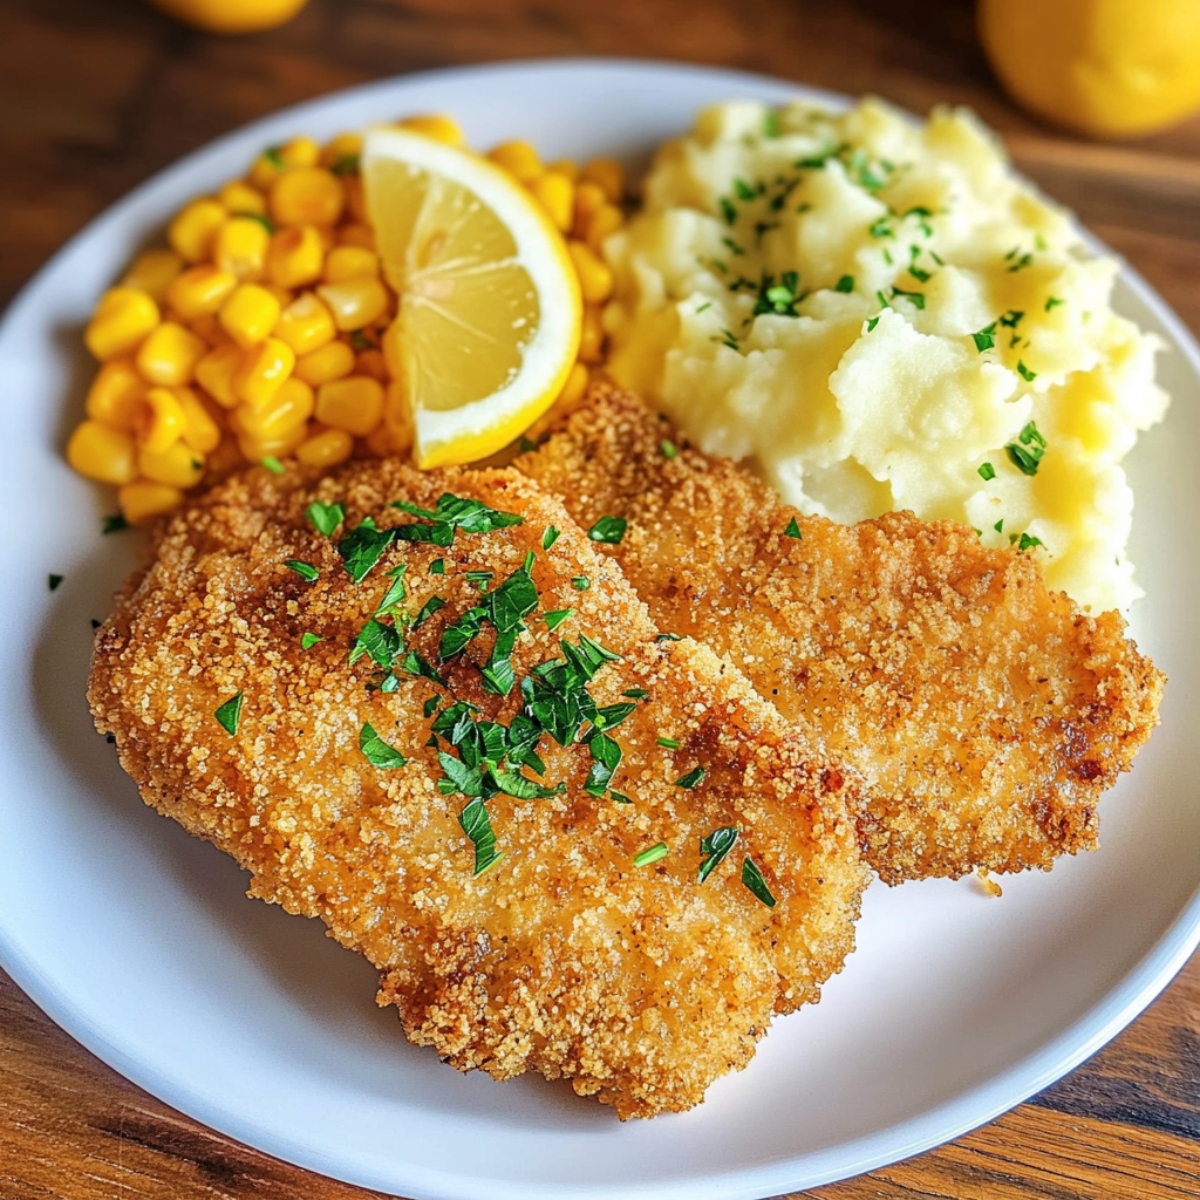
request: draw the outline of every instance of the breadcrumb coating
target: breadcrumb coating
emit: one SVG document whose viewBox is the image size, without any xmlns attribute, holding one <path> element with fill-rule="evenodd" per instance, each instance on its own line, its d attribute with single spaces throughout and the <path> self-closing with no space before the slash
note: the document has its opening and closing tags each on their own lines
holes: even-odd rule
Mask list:
<svg viewBox="0 0 1200 1200">
<path fill-rule="evenodd" d="M 88 696 L 98 729 L 114 736 L 120 760 L 151 806 L 226 851 L 254 875 L 250 894 L 323 921 L 337 941 L 364 954 L 382 973 L 378 1002 L 397 1006 L 407 1036 L 463 1070 L 479 1068 L 502 1080 L 533 1069 L 613 1106 L 622 1118 L 690 1108 L 721 1073 L 745 1066 L 773 1016 L 815 1001 L 853 946 L 853 924 L 867 878 L 847 805 L 860 805 L 854 774 L 824 759 L 731 665 L 694 640 L 655 640 L 659 630 L 613 560 L 599 555 L 559 502 L 515 470 L 418 472 L 396 462 L 369 462 L 318 481 L 293 467 L 279 479 L 256 467 L 234 477 L 183 509 L 158 533 L 152 565 L 129 582 L 98 636 Z M 440 635 L 483 594 L 466 571 L 492 571 L 494 586 L 521 567 L 529 551 L 540 602 L 512 654 L 518 680 L 585 632 L 621 658 L 604 664 L 589 685 L 597 705 L 615 704 L 632 688 L 648 692 L 613 735 L 625 752 L 611 785 L 630 797 L 628 805 L 583 790 L 593 760 L 587 745 L 539 741 L 546 784 L 565 783 L 564 793 L 533 801 L 499 793 L 487 805 L 502 859 L 476 877 L 473 845 L 458 822 L 467 797 L 443 794 L 427 701 L 466 700 L 488 719 L 507 724 L 523 703 L 518 688 L 504 698 L 484 690 L 480 670 L 495 635 L 486 632 L 452 660 L 438 660 Z M 316 532 L 303 515 L 312 499 L 344 504 L 347 529 L 369 516 L 384 530 L 413 520 L 387 503 L 401 498 L 431 509 L 444 491 L 523 516 L 524 523 L 484 534 L 458 532 L 451 547 L 393 542 L 363 583 L 353 584 L 331 538 Z M 350 666 L 349 650 L 403 561 L 410 616 L 439 596 L 447 605 L 407 632 L 408 644 L 441 671 L 446 685 L 401 671 L 395 692 L 378 690 L 383 671 L 367 656 Z M 700 884 L 700 840 L 723 826 L 739 830 L 733 852 Z M 408 761 L 395 770 L 373 766 L 358 746 L 364 722 Z M 740 881 L 746 855 L 760 867 L 777 904 L 769 908 Z M 227 734 L 213 712 L 239 691 L 244 699 L 236 734 Z M 634 856 L 662 841 L 669 855 L 639 869 Z M 568 607 L 575 612 L 552 634 L 543 614 Z M 310 563 L 320 574 L 310 583 L 284 563 Z M 692 790 L 676 782 L 698 766 L 708 773 Z M 548 551 L 541 544 L 551 524 L 562 532 Z M 305 633 L 324 639 L 304 650 Z"/>
<path fill-rule="evenodd" d="M 885 881 L 1050 867 L 1056 856 L 1097 846 L 1099 801 L 1155 727 L 1164 677 L 1127 637 L 1119 614 L 1084 615 L 1065 594 L 1048 591 L 1033 555 L 984 549 L 971 529 L 949 521 L 924 522 L 902 511 L 847 527 L 782 506 L 769 488 L 738 464 L 702 454 L 633 396 L 601 383 L 539 450 L 520 456 L 516 466 L 557 494 L 584 529 L 606 514 L 628 518 L 629 527 L 620 545 L 606 546 L 662 627 L 698 638 L 732 660 L 807 740 L 861 772 L 868 787 L 859 825 L 863 853 Z"/>
</svg>

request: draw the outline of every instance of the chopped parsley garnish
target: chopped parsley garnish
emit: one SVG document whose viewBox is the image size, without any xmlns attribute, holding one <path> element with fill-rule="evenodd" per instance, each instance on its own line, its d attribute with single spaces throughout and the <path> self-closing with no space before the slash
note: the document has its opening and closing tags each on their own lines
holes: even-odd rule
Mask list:
<svg viewBox="0 0 1200 1200">
<path fill-rule="evenodd" d="M 993 464 L 989 462 L 983 462 L 977 469 L 979 476 L 985 481 L 991 481 L 996 477 L 996 473 Z"/>
<path fill-rule="evenodd" d="M 739 199 L 745 202 L 752 201 L 765 190 L 760 182 L 757 189 L 753 187 L 743 179 L 739 177 L 735 179 L 734 184 L 735 191 Z"/>
<path fill-rule="evenodd" d="M 597 732 L 591 736 L 588 743 L 593 762 L 584 786 L 589 794 L 598 797 L 603 796 L 622 758 L 622 750 L 619 744 L 605 733 Z"/>
<path fill-rule="evenodd" d="M 797 305 L 805 298 L 806 293 L 801 293 L 799 289 L 799 274 L 794 271 L 787 271 L 782 274 L 780 283 L 775 283 L 773 275 L 764 273 L 757 287 L 757 299 L 753 311 L 754 315 L 776 315 L 792 317 L 798 317 Z"/>
<path fill-rule="evenodd" d="M 1049 312 L 1054 308 L 1065 303 L 1063 299 L 1051 296 L 1045 302 L 1044 311 Z"/>
<path fill-rule="evenodd" d="M 396 608 L 407 596 L 404 578 L 407 568 L 407 563 L 402 563 L 385 573 L 392 581 L 376 610 L 375 616 L 394 615 Z"/>
<path fill-rule="evenodd" d="M 590 579 L 586 576 L 580 575 L 572 578 L 572 586 L 579 591 L 587 591 L 590 587 Z"/>
<path fill-rule="evenodd" d="M 723 217 L 726 223 L 731 226 L 736 222 L 738 214 L 736 206 L 726 197 L 720 197 L 718 203 Z"/>
<path fill-rule="evenodd" d="M 217 721 L 231 736 L 236 735 L 238 730 L 243 703 L 243 693 L 240 689 L 234 696 L 224 702 L 215 710 L 214 715 Z"/>
<path fill-rule="evenodd" d="M 1033 382 L 1037 377 L 1037 373 L 1030 370 L 1023 362 L 1019 360 L 1017 366 L 1017 370 L 1021 377 L 1027 382 Z"/>
<path fill-rule="evenodd" d="M 56 591 L 65 579 L 64 575 L 52 573 L 48 575 L 48 588 L 50 592 Z"/>
<path fill-rule="evenodd" d="M 446 602 L 442 597 L 435 595 L 430 598 L 421 609 L 414 620 L 412 626 L 414 630 L 418 628 L 439 610 L 446 606 Z"/>
<path fill-rule="evenodd" d="M 318 569 L 305 561 L 292 559 L 294 560 L 287 560 L 284 565 L 298 575 L 307 582 L 314 582 L 320 577 L 320 573 Z"/>
<path fill-rule="evenodd" d="M 686 790 L 694 790 L 703 780 L 706 776 L 707 772 L 703 767 L 696 767 L 679 778 L 674 781 L 676 786 Z"/>
<path fill-rule="evenodd" d="M 784 536 L 790 538 L 798 540 L 802 539 L 802 532 L 799 527 L 797 518 L 793 516 L 790 521 L 784 532 Z"/>
<path fill-rule="evenodd" d="M 473 874 L 476 878 L 503 858 L 505 852 L 496 850 L 496 840 L 487 808 L 482 798 L 477 796 L 471 799 L 459 814 L 459 824 L 474 846 L 475 856 Z"/>
<path fill-rule="evenodd" d="M 658 633 L 653 640 L 656 642 L 667 641 L 679 641 L 683 640 L 682 636 L 672 633 L 666 632 Z"/>
<path fill-rule="evenodd" d="M 770 908 L 774 908 L 777 902 L 772 894 L 761 871 L 750 856 L 746 856 L 743 862 L 741 876 L 742 883 L 764 904 Z"/>
<path fill-rule="evenodd" d="M 252 220 L 263 226 L 270 235 L 276 233 L 276 226 L 269 216 L 263 213 L 255 212 L 247 210 L 241 210 L 230 214 L 233 216 Z"/>
<path fill-rule="evenodd" d="M 908 273 L 915 278 L 918 282 L 925 283 L 931 278 L 931 273 L 911 263 L 908 269 Z"/>
<path fill-rule="evenodd" d="M 621 695 L 630 699 L 637 700 L 644 699 L 649 696 L 648 690 L 640 687 L 635 687 L 622 692 Z"/>
<path fill-rule="evenodd" d="M 926 298 L 924 294 L 893 287 L 892 292 L 893 298 L 898 297 L 902 297 L 906 299 L 918 309 L 922 311 L 925 307 Z"/>
<path fill-rule="evenodd" d="M 494 572 L 487 570 L 469 570 L 464 573 L 464 577 L 469 582 L 476 584 L 479 588 L 481 592 L 486 592 L 489 583 L 494 577 Z"/>
<path fill-rule="evenodd" d="M 839 293 L 846 294 L 854 292 L 855 281 L 854 276 L 847 274 L 843 274 L 839 279 L 835 286 L 834 290 Z"/>
<path fill-rule="evenodd" d="M 595 542 L 605 544 L 620 544 L 625 534 L 628 523 L 626 519 L 609 515 L 604 515 L 588 531 L 588 538 Z"/>
<path fill-rule="evenodd" d="M 1015 258 L 1016 252 L 1015 250 L 1005 256 L 1006 260 L 1010 260 L 1010 264 L 1007 268 L 1007 273 L 1014 273 L 1031 265 L 1033 260 L 1032 253 L 1027 252 Z"/>
<path fill-rule="evenodd" d="M 360 174 L 361 158 L 356 154 L 340 155 L 331 166 L 330 169 L 334 174 L 339 176 Z"/>
<path fill-rule="evenodd" d="M 278 458 L 269 454 L 261 459 L 261 465 L 271 473 L 278 476 L 284 474 L 284 466 Z"/>
<path fill-rule="evenodd" d="M 608 795 L 613 801 L 622 804 L 633 804 L 632 799 L 627 795 L 614 789 L 610 789 Z"/>
<path fill-rule="evenodd" d="M 307 650 L 324 640 L 322 636 L 309 632 L 302 634 L 301 643 L 302 649 Z"/>
<path fill-rule="evenodd" d="M 879 218 L 870 226 L 868 231 L 871 237 L 876 238 L 889 238 L 894 236 L 893 230 L 888 223 L 889 218 L 885 216 Z"/>
<path fill-rule="evenodd" d="M 1025 551 L 1044 544 L 1040 539 L 1023 531 L 1019 536 L 1017 547 L 1018 551 Z"/>
<path fill-rule="evenodd" d="M 660 842 L 636 854 L 633 863 L 635 867 L 640 868 L 657 862 L 668 856 L 669 848 L 665 843 Z"/>
<path fill-rule="evenodd" d="M 262 157 L 268 161 L 272 166 L 279 170 L 283 170 L 286 165 L 281 152 L 281 148 L 277 146 L 269 146 L 263 152 Z"/>
<path fill-rule="evenodd" d="M 867 321 L 866 330 L 868 333 L 873 331 L 879 323 L 880 318 L 876 316 Z"/>
<path fill-rule="evenodd" d="M 368 655 L 375 664 L 385 669 L 390 668 L 403 649 L 403 640 L 399 631 L 395 627 L 370 618 L 357 634 L 349 654 L 349 664 L 353 667 L 364 655 Z"/>
<path fill-rule="evenodd" d="M 1004 315 L 999 318 L 999 323 L 1008 328 L 1015 329 L 1023 318 L 1025 314 L 1023 310 L 1013 310 L 1009 309 Z"/>
<path fill-rule="evenodd" d="M 703 884 L 715 868 L 723 861 L 738 840 L 739 832 L 736 827 L 721 827 L 700 840 L 700 851 L 702 859 L 698 875 L 698 883 Z"/>
<path fill-rule="evenodd" d="M 426 510 L 408 502 L 394 501 L 392 506 L 419 518 L 422 522 L 397 527 L 391 532 L 400 540 L 411 542 L 426 542 L 441 546 L 451 546 L 457 529 L 467 533 L 490 533 L 499 529 L 523 523 L 524 517 L 490 508 L 479 501 L 444 493 L 438 500 L 434 510 Z"/>
<path fill-rule="evenodd" d="M 128 529 L 131 527 L 129 523 L 123 514 L 120 512 L 104 516 L 102 524 L 102 534 L 106 535 Z"/>
<path fill-rule="evenodd" d="M 763 125 L 763 138 L 776 138 L 780 136 L 781 132 L 778 114 L 775 110 L 768 110 L 764 116 Z"/>
<path fill-rule="evenodd" d="M 366 759 L 374 766 L 380 769 L 396 769 L 405 766 L 408 760 L 397 750 L 385 743 L 369 723 L 364 723 L 360 731 L 359 748 Z"/>
<path fill-rule="evenodd" d="M 681 743 L 677 740 L 669 737 L 659 736 L 656 740 L 659 746 L 667 749 L 674 750 L 679 749 Z"/>
<path fill-rule="evenodd" d="M 995 344 L 996 321 L 972 335 L 977 351 L 981 353 L 993 348 Z"/>
<path fill-rule="evenodd" d="M 544 551 L 549 551 L 561 535 L 561 531 L 552 525 L 545 528 L 541 543 Z"/>
<path fill-rule="evenodd" d="M 355 584 L 360 583 L 376 564 L 386 548 L 390 545 L 397 533 L 395 529 L 383 531 L 378 530 L 373 518 L 367 517 L 355 528 L 343 534 L 336 547 L 345 568 Z"/>
<path fill-rule="evenodd" d="M 557 629 L 560 625 L 574 614 L 574 608 L 572 608 L 548 611 L 543 614 L 543 620 L 548 630 L 553 631 Z"/>
<path fill-rule="evenodd" d="M 697 306 L 694 311 L 696 315 L 698 315 L 706 311 L 712 307 L 711 301 L 705 301 L 705 302 Z"/>
<path fill-rule="evenodd" d="M 1004 519 L 1002 518 L 995 523 L 993 527 L 996 532 L 1003 532 Z"/>
<path fill-rule="evenodd" d="M 1035 423 L 1030 422 L 1020 432 L 1017 442 L 1007 444 L 1005 449 L 1011 461 L 1026 476 L 1036 476 L 1041 459 L 1045 454 L 1047 443 L 1037 429 Z"/>
<path fill-rule="evenodd" d="M 345 517 L 344 507 L 339 503 L 328 504 L 318 501 L 314 501 L 305 508 L 305 516 L 317 531 L 327 537 L 331 537 L 337 528 L 343 521 Z"/>
<path fill-rule="evenodd" d="M 437 558 L 428 566 L 428 574 L 435 575 L 445 575 L 445 562 L 444 558 Z"/>
<path fill-rule="evenodd" d="M 418 651 L 410 650 L 403 661 L 403 670 L 410 675 L 427 678 L 440 685 L 445 686 L 445 681 L 442 676 Z"/>
<path fill-rule="evenodd" d="M 666 439 L 662 439 L 659 444 L 659 450 L 662 456 L 668 460 L 674 460 L 678 455 L 678 449 L 673 441 Z"/>
<path fill-rule="evenodd" d="M 441 703 L 441 697 L 435 695 L 428 698 L 423 707 L 423 716 L 427 719 L 435 714 Z"/>
<path fill-rule="evenodd" d="M 724 236 L 721 240 L 723 245 L 735 256 L 744 256 L 746 252 L 744 248 L 737 243 L 729 236 Z"/>
</svg>

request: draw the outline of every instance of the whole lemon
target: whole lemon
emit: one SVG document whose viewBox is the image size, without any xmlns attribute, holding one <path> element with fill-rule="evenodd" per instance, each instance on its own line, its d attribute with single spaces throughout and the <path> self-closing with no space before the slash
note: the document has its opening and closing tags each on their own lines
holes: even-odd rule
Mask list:
<svg viewBox="0 0 1200 1200">
<path fill-rule="evenodd" d="M 149 0 L 153 5 L 179 20 L 209 32 L 229 34 L 248 33 L 273 28 L 292 18 L 308 0 Z"/>
<path fill-rule="evenodd" d="M 1003 85 L 1020 104 L 1049 122 L 1093 136 L 1118 137 L 1145 134 L 1166 127 L 1200 107 L 1200 0 L 979 0 L 978 23 L 984 50 Z"/>
</svg>

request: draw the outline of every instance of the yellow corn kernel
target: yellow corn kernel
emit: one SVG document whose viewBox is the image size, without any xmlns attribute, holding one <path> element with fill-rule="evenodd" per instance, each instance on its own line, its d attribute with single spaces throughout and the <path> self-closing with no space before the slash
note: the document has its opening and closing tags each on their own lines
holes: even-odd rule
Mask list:
<svg viewBox="0 0 1200 1200">
<path fill-rule="evenodd" d="M 212 253 L 216 266 L 232 275 L 239 281 L 254 281 L 262 278 L 271 235 L 262 221 L 253 216 L 232 216 L 217 229 L 214 239 Z"/>
<path fill-rule="evenodd" d="M 326 284 L 315 290 L 331 311 L 335 324 L 340 331 L 345 332 L 361 329 L 385 316 L 389 303 L 388 293 L 381 281 L 375 278 L 362 278 L 335 284 Z"/>
<path fill-rule="evenodd" d="M 210 347 L 228 344 L 231 340 L 222 327 L 215 313 L 208 313 L 189 321 L 188 326 L 195 334 L 203 339 Z"/>
<path fill-rule="evenodd" d="M 212 243 L 217 231 L 228 215 L 223 205 L 211 198 L 199 198 L 186 205 L 169 225 L 167 235 L 170 245 L 186 262 L 193 263 L 210 258 Z"/>
<path fill-rule="evenodd" d="M 254 161 L 248 176 L 248 181 L 251 186 L 264 193 L 269 193 L 273 184 L 285 168 L 280 152 L 279 147 L 269 147 Z"/>
<path fill-rule="evenodd" d="M 587 180 L 577 183 L 575 195 L 575 211 L 572 232 L 575 238 L 584 238 L 592 216 L 608 203 L 606 194 L 599 184 Z"/>
<path fill-rule="evenodd" d="M 365 438 L 363 443 L 366 450 L 372 456 L 381 458 L 402 455 L 406 453 L 410 447 L 412 441 L 402 438 L 398 438 L 385 419 Z"/>
<path fill-rule="evenodd" d="M 163 321 L 145 340 L 139 349 L 135 360 L 139 371 L 148 382 L 166 387 L 187 385 L 193 377 L 196 365 L 208 351 L 206 343 L 189 329 L 173 321 Z"/>
<path fill-rule="evenodd" d="M 261 191 L 240 180 L 230 180 L 218 192 L 217 199 L 229 213 L 235 215 L 251 213 L 262 215 L 266 214 L 266 198 Z"/>
<path fill-rule="evenodd" d="M 324 424 L 364 438 L 378 425 L 383 416 L 384 390 L 379 381 L 366 376 L 355 375 L 324 384 L 317 391 L 315 416 Z"/>
<path fill-rule="evenodd" d="M 548 165 L 547 170 L 554 172 L 563 176 L 573 183 L 577 183 L 580 175 L 580 167 L 571 159 L 558 159 Z"/>
<path fill-rule="evenodd" d="M 314 139 L 305 135 L 301 135 L 291 139 L 279 149 L 279 156 L 287 168 L 312 167 L 319 161 L 321 151 L 320 147 Z"/>
<path fill-rule="evenodd" d="M 76 427 L 67 444 L 66 457 L 71 467 L 80 474 L 107 483 L 118 485 L 127 483 L 136 478 L 136 451 L 134 439 L 130 434 L 94 420 L 85 420 Z"/>
<path fill-rule="evenodd" d="M 523 183 L 529 184 L 542 173 L 543 167 L 536 150 L 529 142 L 521 140 L 510 140 L 496 146 L 487 154 L 490 159 Z"/>
<path fill-rule="evenodd" d="M 238 286 L 221 307 L 218 314 L 221 325 L 234 341 L 244 347 L 249 347 L 262 341 L 269 335 L 280 315 L 282 307 L 274 295 L 259 285 L 248 283 Z"/>
<path fill-rule="evenodd" d="M 237 285 L 237 279 L 229 272 L 211 264 L 200 264 L 184 271 L 173 281 L 167 292 L 167 302 L 178 316 L 189 322 L 203 315 L 216 313 Z"/>
<path fill-rule="evenodd" d="M 341 182 L 328 170 L 321 167 L 310 166 L 291 169 L 280 175 L 270 187 L 270 211 L 277 224 L 287 227 L 305 225 L 330 226 L 336 224 L 342 213 L 346 197 Z"/>
<path fill-rule="evenodd" d="M 164 451 L 139 450 L 137 457 L 138 468 L 141 476 L 155 482 L 183 489 L 195 486 L 203 477 L 205 463 L 204 456 L 180 440 L 175 442 Z"/>
<path fill-rule="evenodd" d="M 291 290 L 272 283 L 263 283 L 261 286 L 276 299 L 280 306 L 281 313 L 284 308 L 288 307 L 296 296 Z"/>
<path fill-rule="evenodd" d="M 145 388 L 145 383 L 131 360 L 125 359 L 114 359 L 105 363 L 98 372 L 89 389 L 85 403 L 87 417 L 116 429 L 131 431 L 137 404 Z"/>
<path fill-rule="evenodd" d="M 340 464 L 349 458 L 353 450 L 353 437 L 343 430 L 327 428 L 313 433 L 295 449 L 295 455 L 298 460 L 307 465 L 327 468 Z"/>
<path fill-rule="evenodd" d="M 326 283 L 334 284 L 362 278 L 377 278 L 380 273 L 380 264 L 378 256 L 373 250 L 352 246 L 341 245 L 331 250 L 325 262 L 324 271 L 324 279 Z"/>
<path fill-rule="evenodd" d="M 172 249 L 154 249 L 138 255 L 120 282 L 121 287 L 144 291 L 161 304 L 165 298 L 169 285 L 184 267 L 183 259 Z"/>
<path fill-rule="evenodd" d="M 322 166 L 333 168 L 351 159 L 357 158 L 361 154 L 363 143 L 362 134 L 344 132 L 337 135 L 324 145 L 321 151 L 319 161 Z"/>
<path fill-rule="evenodd" d="M 559 411 L 569 411 L 575 407 L 582 398 L 588 386 L 590 375 L 587 367 L 582 362 L 576 362 L 572 368 L 556 402 Z"/>
<path fill-rule="evenodd" d="M 357 354 L 354 374 L 367 376 L 385 384 L 390 380 L 384 356 L 380 350 L 371 348 Z"/>
<path fill-rule="evenodd" d="M 177 487 L 147 480 L 136 480 L 121 487 L 118 492 L 118 504 L 122 513 L 130 524 L 137 525 L 149 524 L 159 517 L 166 515 L 178 508 L 184 502 L 184 492 Z"/>
<path fill-rule="evenodd" d="M 400 128 L 432 139 L 457 148 L 465 148 L 467 144 L 465 136 L 461 128 L 454 119 L 444 114 L 422 114 L 408 117 L 398 122 Z"/>
<path fill-rule="evenodd" d="M 97 359 L 103 361 L 132 352 L 159 323 L 160 315 L 158 306 L 148 293 L 135 289 L 120 287 L 108 290 L 100 300 L 84 333 L 85 344 Z"/>
<path fill-rule="evenodd" d="M 246 350 L 232 380 L 233 392 L 246 404 L 256 408 L 265 404 L 277 393 L 282 384 L 291 374 L 296 362 L 295 353 L 287 343 L 272 336 L 262 343 Z"/>
<path fill-rule="evenodd" d="M 355 367 L 355 353 L 346 343 L 339 341 L 332 341 L 327 344 L 298 358 L 294 371 L 294 376 L 314 387 L 348 376 Z"/>
<path fill-rule="evenodd" d="M 554 171 L 549 170 L 529 184 L 530 190 L 549 216 L 553 224 L 561 231 L 566 232 L 572 227 L 574 212 L 574 185 L 570 179 Z"/>
<path fill-rule="evenodd" d="M 336 234 L 338 245 L 343 246 L 355 246 L 374 251 L 377 247 L 374 232 L 369 225 L 353 222 L 338 227 Z"/>
<path fill-rule="evenodd" d="M 237 441 L 240 451 L 248 462 L 259 463 L 268 456 L 280 458 L 292 455 L 308 436 L 307 424 L 300 424 L 295 429 L 280 437 L 269 439 L 260 439 L 247 435 L 238 436 Z"/>
<path fill-rule="evenodd" d="M 623 200 L 625 179 L 624 169 L 620 163 L 611 158 L 600 157 L 591 160 L 583 167 L 582 178 L 597 183 L 604 191 L 609 201 L 616 206 Z"/>
<path fill-rule="evenodd" d="M 312 226 L 306 225 L 279 231 L 272 236 L 267 256 L 267 274 L 272 283 L 280 287 L 297 288 L 318 281 L 321 277 L 325 260 L 325 248 L 320 231 Z"/>
<path fill-rule="evenodd" d="M 284 381 L 272 398 L 258 408 L 243 404 L 233 411 L 230 418 L 232 426 L 238 434 L 264 441 L 269 441 L 288 436 L 312 416 L 315 406 L 315 394 L 309 385 L 293 377 Z"/>
<path fill-rule="evenodd" d="M 140 399 L 134 420 L 134 437 L 139 448 L 159 452 L 163 451 L 183 436 L 187 425 L 185 412 L 174 392 L 165 387 L 156 387 L 148 390 Z"/>
<path fill-rule="evenodd" d="M 388 426 L 394 441 L 401 451 L 411 446 L 413 438 L 412 424 L 403 379 L 395 378 L 388 383 L 385 389 L 384 423 Z"/>
<path fill-rule="evenodd" d="M 218 447 L 222 436 L 222 425 L 215 414 L 220 412 L 214 407 L 210 408 L 196 391 L 190 388 L 183 387 L 172 389 L 184 412 L 185 426 L 182 439 L 189 447 L 203 455 L 208 455 Z"/>
<path fill-rule="evenodd" d="M 601 324 L 599 311 L 595 308 L 585 307 L 582 324 L 581 337 L 578 357 L 580 362 L 588 364 L 597 364 L 603 360 L 604 332 Z"/>
<path fill-rule="evenodd" d="M 586 234 L 586 242 L 596 255 L 602 255 L 604 240 L 624 225 L 624 217 L 620 210 L 611 204 L 607 204 L 593 214 L 588 223 Z"/>
<path fill-rule="evenodd" d="M 197 381 L 209 396 L 223 408 L 233 409 L 240 401 L 233 388 L 233 378 L 241 364 L 244 351 L 233 342 L 216 347 L 207 353 L 196 366 L 195 375 Z"/>
<path fill-rule="evenodd" d="M 335 338 L 336 331 L 332 316 L 326 306 L 312 292 L 304 292 L 283 309 L 273 334 L 287 343 L 299 357 L 321 348 Z"/>
<path fill-rule="evenodd" d="M 569 241 L 568 250 L 580 283 L 582 298 L 586 304 L 596 305 L 603 304 L 612 294 L 614 283 L 612 271 L 586 244 L 578 241 Z"/>
</svg>

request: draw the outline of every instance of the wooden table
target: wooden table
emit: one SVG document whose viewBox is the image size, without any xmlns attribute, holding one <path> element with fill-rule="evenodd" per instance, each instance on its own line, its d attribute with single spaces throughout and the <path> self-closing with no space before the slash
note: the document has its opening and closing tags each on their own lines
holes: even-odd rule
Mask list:
<svg viewBox="0 0 1200 1200">
<path fill-rule="evenodd" d="M 132 0 L 0 0 L 0 163 L 0 305 L 4 304 L 62 242 L 137 182 L 215 135 L 282 106 L 372 78 L 456 63 L 549 55 L 622 55 L 682 59 L 755 70 L 849 92 L 873 91 L 919 111 L 937 102 L 968 103 L 1005 134 L 1018 165 L 1135 264 L 1195 331 L 1200 331 L 1200 120 L 1140 143 L 1110 146 L 1085 143 L 1045 130 L 1016 111 L 995 87 L 974 39 L 970 0 L 842 0 L 657 0 L 316 0 L 287 27 L 249 38 L 221 39 L 189 31 Z M 824 1200 L 954 1197 L 963 1200 L 1113 1200 L 1200 1197 L 1200 960 L 1193 960 L 1159 1000 L 1110 1046 L 1061 1082 L 982 1130 L 907 1162 L 809 1193 Z M 0 1196 L 5 1200 L 110 1200 L 119 1197 L 346 1200 L 368 1194 L 287 1166 L 205 1129 L 130 1085 L 79 1047 L 0 974 Z"/>
</svg>

